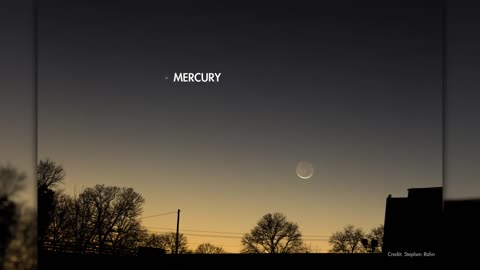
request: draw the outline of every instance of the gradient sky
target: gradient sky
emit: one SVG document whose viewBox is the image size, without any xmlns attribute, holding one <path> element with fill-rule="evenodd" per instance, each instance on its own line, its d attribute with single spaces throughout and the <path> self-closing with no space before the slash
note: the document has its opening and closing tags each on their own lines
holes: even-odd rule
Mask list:
<svg viewBox="0 0 480 270">
<path fill-rule="evenodd" d="M 27 175 L 24 188 L 18 196 L 14 198 L 17 202 L 25 203 L 29 206 L 35 205 L 35 179 L 34 174 L 36 155 L 35 142 L 36 138 L 35 127 L 34 69 L 33 23 L 31 5 L 30 1 L 21 0 L 17 1 L 8 0 L 0 3 L 0 92 L 0 166 L 10 165 Z"/>
<path fill-rule="evenodd" d="M 144 216 L 182 209 L 181 227 L 188 236 L 191 248 L 206 241 L 224 246 L 229 252 L 239 251 L 241 233 L 248 232 L 263 214 L 278 211 L 299 224 L 307 239 L 321 239 L 348 224 L 359 226 L 366 230 L 383 223 L 386 196 L 405 196 L 408 188 L 442 186 L 441 12 L 439 1 L 361 1 L 337 1 L 319 6 L 287 1 L 233 4 L 208 1 L 183 1 L 177 4 L 152 1 L 67 1 L 45 0 L 41 2 L 39 40 L 39 158 L 50 158 L 63 165 L 67 173 L 64 189 L 69 192 L 98 184 L 132 187 L 146 199 Z M 175 72 L 222 72 L 222 78 L 219 84 L 180 84 L 164 79 Z M 175 226 L 175 215 L 144 219 L 143 224 L 151 231 L 164 231 Z M 308 160 L 315 165 L 315 175 L 305 182 L 295 175 L 295 165 L 300 160 Z M 235 232 L 230 238 L 197 236 L 193 231 Z M 330 248 L 323 239 L 307 242 L 324 252 Z"/>
<path fill-rule="evenodd" d="M 480 24 L 480 2 L 472 0 L 464 0 L 456 1 L 448 0 L 447 43 L 448 56 L 447 61 L 447 95 L 446 120 L 446 148 L 447 156 L 445 182 L 445 197 L 451 199 L 480 198 L 480 169 L 479 165 L 480 145 L 477 141 L 480 137 L 480 108 L 479 104 L 480 96 L 479 86 L 480 82 L 480 34 L 479 30 Z"/>
</svg>

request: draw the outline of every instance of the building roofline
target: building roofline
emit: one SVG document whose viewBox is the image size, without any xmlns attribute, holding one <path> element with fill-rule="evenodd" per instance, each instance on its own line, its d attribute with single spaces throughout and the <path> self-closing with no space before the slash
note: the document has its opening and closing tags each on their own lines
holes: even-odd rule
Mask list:
<svg viewBox="0 0 480 270">
<path fill-rule="evenodd" d="M 443 187 L 425 187 L 421 188 L 411 188 L 407 189 L 408 191 L 413 190 L 436 190 L 443 189 Z"/>
</svg>

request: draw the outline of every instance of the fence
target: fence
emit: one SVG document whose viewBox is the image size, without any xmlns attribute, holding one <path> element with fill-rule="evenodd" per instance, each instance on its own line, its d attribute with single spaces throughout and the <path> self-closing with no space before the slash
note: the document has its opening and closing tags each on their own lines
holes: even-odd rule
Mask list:
<svg viewBox="0 0 480 270">
<path fill-rule="evenodd" d="M 106 255 L 137 256 L 140 248 L 136 247 L 114 246 L 110 244 L 105 244 L 101 249 L 99 243 L 83 243 L 60 241 L 53 241 L 44 241 L 40 246 L 41 250 L 53 252 L 67 253 L 86 254 L 99 254 Z"/>
</svg>

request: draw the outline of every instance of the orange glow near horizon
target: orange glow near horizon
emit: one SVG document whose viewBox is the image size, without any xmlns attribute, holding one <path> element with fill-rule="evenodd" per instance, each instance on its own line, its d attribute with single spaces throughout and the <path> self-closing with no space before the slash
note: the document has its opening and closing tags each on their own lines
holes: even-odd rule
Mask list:
<svg viewBox="0 0 480 270">
<path fill-rule="evenodd" d="M 365 232 L 383 223 L 386 191 L 373 189 L 369 187 L 353 190 L 340 185 L 322 185 L 319 173 L 307 182 L 301 181 L 296 177 L 294 168 L 286 178 L 289 181 L 280 181 L 274 186 L 265 185 L 260 181 L 266 174 L 261 175 L 247 184 L 226 171 L 210 174 L 213 185 L 204 186 L 200 178 L 194 178 L 193 174 L 199 174 L 198 168 L 170 173 L 175 169 L 159 168 L 149 171 L 144 168 L 129 171 L 123 168 L 121 173 L 114 169 L 106 162 L 101 166 L 92 161 L 69 160 L 61 163 L 66 171 L 65 183 L 59 188 L 70 194 L 79 193 L 82 189 L 98 184 L 132 187 L 145 198 L 143 217 L 156 215 L 181 209 L 180 232 L 187 236 L 189 248 L 194 250 L 201 243 L 207 242 L 223 247 L 228 253 L 238 253 L 241 249 L 241 237 L 252 229 L 263 215 L 270 212 L 283 212 L 289 220 L 297 223 L 303 235 L 304 242 L 315 252 L 329 252 L 328 236 L 349 224 L 363 228 Z M 150 233 L 173 232 L 176 227 L 176 212 L 172 214 L 141 219 L 143 225 Z M 170 180 L 165 182 L 150 180 L 162 178 Z M 129 181 L 140 178 L 144 181 Z M 184 179 L 196 179 L 188 182 Z M 297 193 L 303 196 L 293 196 Z"/>
</svg>

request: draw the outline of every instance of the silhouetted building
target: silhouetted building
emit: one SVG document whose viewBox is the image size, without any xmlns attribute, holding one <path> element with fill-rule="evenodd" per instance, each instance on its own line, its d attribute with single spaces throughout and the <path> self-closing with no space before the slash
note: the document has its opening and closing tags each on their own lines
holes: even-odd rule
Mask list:
<svg viewBox="0 0 480 270">
<path fill-rule="evenodd" d="M 442 236 L 444 249 L 448 257 L 456 256 L 470 257 L 478 262 L 478 247 L 474 247 L 480 242 L 480 234 L 477 232 L 480 227 L 480 199 L 466 199 L 464 200 L 445 200 L 444 205 L 445 229 Z"/>
<path fill-rule="evenodd" d="M 383 252 L 389 255 L 393 253 L 405 255 L 404 252 L 423 254 L 420 256 L 439 255 L 442 243 L 442 214 L 443 210 L 442 187 L 433 187 L 431 188 L 414 188 L 408 189 L 408 197 L 399 198 L 395 198 L 389 195 L 386 201 L 386 209 L 384 227 Z"/>
</svg>

